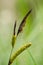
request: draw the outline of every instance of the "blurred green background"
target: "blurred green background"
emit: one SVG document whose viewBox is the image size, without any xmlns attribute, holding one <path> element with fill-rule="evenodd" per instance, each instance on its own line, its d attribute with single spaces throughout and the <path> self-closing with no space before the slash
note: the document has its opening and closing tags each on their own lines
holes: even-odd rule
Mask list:
<svg viewBox="0 0 43 65">
<path fill-rule="evenodd" d="M 26 50 L 17 57 L 14 61 L 12 65 L 43 65 L 43 0 L 29 0 L 31 1 L 27 0 L 17 0 L 15 3 L 15 0 L 10 0 L 12 1 L 8 0 L 10 1 L 5 0 L 7 1 L 3 0 L 5 1 L 1 0 L 0 0 L 1 4 L 0 5 L 0 65 L 8 65 L 9 58 L 12 46 L 11 48 L 11 44 L 13 32 L 13 28 L 15 20 L 16 18 L 17 22 L 16 32 L 17 34 L 17 31 L 21 22 L 23 18 L 30 9 L 32 9 L 32 11 L 28 18 L 27 17 L 26 24 L 23 30 L 18 36 L 16 40 L 16 43 L 14 48 L 12 54 L 18 50 L 18 48 L 19 48 L 23 45 L 27 43 L 32 42 L 32 43 L 31 47 Z M 4 6 L 2 6 L 3 3 Z M 16 5 L 13 5 L 14 4 Z"/>
</svg>

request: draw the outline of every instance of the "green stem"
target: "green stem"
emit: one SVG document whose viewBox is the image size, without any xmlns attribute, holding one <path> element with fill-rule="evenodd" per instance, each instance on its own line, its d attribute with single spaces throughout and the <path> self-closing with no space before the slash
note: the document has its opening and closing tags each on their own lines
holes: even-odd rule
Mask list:
<svg viewBox="0 0 43 65">
<path fill-rule="evenodd" d="M 12 42 L 12 47 L 9 60 L 10 62 L 10 60 L 12 53 L 15 43 L 16 39 L 16 35 L 13 35 Z M 8 61 L 8 65 L 10 65 L 10 63 Z"/>
<path fill-rule="evenodd" d="M 37 65 L 35 60 L 29 50 L 28 54 L 29 53 L 31 57 L 33 62 L 34 62 L 34 65 Z"/>
<path fill-rule="evenodd" d="M 12 54 L 13 49 L 12 47 L 9 59 L 9 62 Z M 8 65 L 11 65 L 9 63 L 8 61 Z"/>
</svg>

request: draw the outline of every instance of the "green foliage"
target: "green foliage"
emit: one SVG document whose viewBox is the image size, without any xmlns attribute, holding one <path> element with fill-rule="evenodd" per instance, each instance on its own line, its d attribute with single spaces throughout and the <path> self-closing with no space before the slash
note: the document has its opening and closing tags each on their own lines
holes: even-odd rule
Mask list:
<svg viewBox="0 0 43 65">
<path fill-rule="evenodd" d="M 16 10 L 18 19 L 17 26 L 17 30 L 18 28 L 18 27 L 21 22 L 20 22 L 25 15 L 27 11 L 31 9 L 32 7 L 32 13 L 31 14 L 26 21 L 26 24 L 22 32 L 18 35 L 15 46 L 13 50 L 12 54 L 18 50 L 18 48 L 19 48 L 23 45 L 31 41 L 32 44 L 30 48 L 29 48 L 21 54 L 16 58 L 12 65 L 43 65 L 43 0 L 29 0 L 31 1 L 26 0 L 22 1 L 24 0 L 18 0 L 18 4 L 16 4 Z M 5 26 L 2 22 L 0 25 L 1 28 L 0 29 L 1 33 L 0 31 L 0 65 L 8 65 L 9 58 L 11 49 L 11 44 L 10 44 L 12 39 L 13 27 L 12 28 L 13 24 L 12 25 L 8 24 L 10 25 L 5 24 L 8 26 Z"/>
</svg>

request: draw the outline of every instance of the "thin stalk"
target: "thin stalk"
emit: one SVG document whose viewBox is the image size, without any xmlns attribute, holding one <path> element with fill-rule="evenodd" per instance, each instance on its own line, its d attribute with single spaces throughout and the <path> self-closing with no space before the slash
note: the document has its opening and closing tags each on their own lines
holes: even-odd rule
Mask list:
<svg viewBox="0 0 43 65">
<path fill-rule="evenodd" d="M 15 34 L 12 39 L 12 47 L 9 60 L 10 62 L 10 60 L 12 53 L 15 43 L 16 39 L 16 38 Z M 10 63 L 8 61 L 8 65 L 10 65 Z"/>
<path fill-rule="evenodd" d="M 28 54 L 29 53 L 31 57 L 33 62 L 34 62 L 34 65 L 37 65 L 35 60 L 29 50 Z"/>
<path fill-rule="evenodd" d="M 9 62 L 12 54 L 13 49 L 12 47 L 9 59 Z M 11 65 L 9 63 L 8 61 L 8 65 Z"/>
</svg>

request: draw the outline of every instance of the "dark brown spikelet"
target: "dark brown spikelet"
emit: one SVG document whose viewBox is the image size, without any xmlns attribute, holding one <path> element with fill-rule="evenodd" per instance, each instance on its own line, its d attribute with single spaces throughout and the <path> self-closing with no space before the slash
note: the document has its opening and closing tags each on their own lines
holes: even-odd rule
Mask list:
<svg viewBox="0 0 43 65">
<path fill-rule="evenodd" d="M 17 34 L 18 35 L 22 30 L 25 25 L 27 17 L 28 17 L 32 10 L 32 8 L 25 16 L 22 21 L 19 27 Z"/>
<path fill-rule="evenodd" d="M 15 33 L 16 29 L 16 22 L 15 20 L 14 29 L 14 34 L 13 32 L 14 36 L 16 32 Z"/>
</svg>

